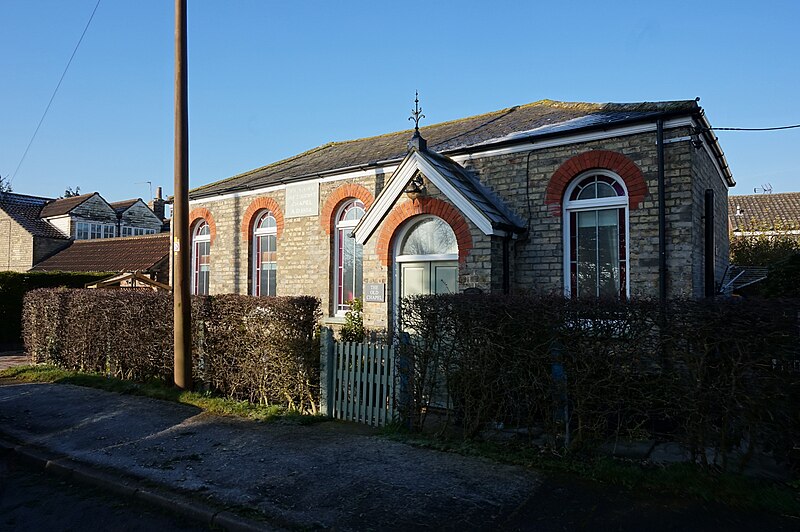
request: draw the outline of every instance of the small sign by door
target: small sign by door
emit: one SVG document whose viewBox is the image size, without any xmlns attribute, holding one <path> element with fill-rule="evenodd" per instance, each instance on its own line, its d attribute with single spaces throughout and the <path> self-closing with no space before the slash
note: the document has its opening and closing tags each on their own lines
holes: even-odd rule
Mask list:
<svg viewBox="0 0 800 532">
<path fill-rule="evenodd" d="M 385 284 L 381 283 L 369 283 L 365 285 L 364 294 L 364 302 L 385 302 Z"/>
</svg>

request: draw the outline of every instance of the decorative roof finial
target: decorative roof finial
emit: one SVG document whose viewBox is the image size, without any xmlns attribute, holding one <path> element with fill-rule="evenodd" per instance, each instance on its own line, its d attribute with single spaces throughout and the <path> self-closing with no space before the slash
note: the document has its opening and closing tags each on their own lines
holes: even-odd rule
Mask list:
<svg viewBox="0 0 800 532">
<path fill-rule="evenodd" d="M 425 140 L 421 135 L 419 131 L 419 122 L 421 118 L 425 118 L 425 116 L 422 112 L 422 108 L 419 106 L 418 91 L 415 91 L 415 107 L 412 111 L 412 115 L 407 119 L 415 121 L 415 129 L 412 137 L 408 144 L 409 150 L 414 149 L 421 151 L 427 150 L 427 144 Z"/>
<path fill-rule="evenodd" d="M 425 118 L 425 116 L 422 112 L 422 108 L 419 107 L 418 91 L 415 91 L 415 107 L 412 111 L 412 115 L 407 119 L 415 121 L 415 133 L 418 133 L 419 129 L 419 122 L 421 118 Z"/>
</svg>

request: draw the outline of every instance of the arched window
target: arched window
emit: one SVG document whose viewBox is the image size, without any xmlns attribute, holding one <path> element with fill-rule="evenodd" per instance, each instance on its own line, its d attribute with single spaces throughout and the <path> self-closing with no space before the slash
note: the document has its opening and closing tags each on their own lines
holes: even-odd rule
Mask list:
<svg viewBox="0 0 800 532">
<path fill-rule="evenodd" d="M 192 236 L 192 293 L 196 295 L 208 295 L 209 291 L 210 255 L 210 243 L 211 237 L 209 224 L 204 220 L 202 220 L 195 226 Z"/>
<path fill-rule="evenodd" d="M 263 211 L 256 219 L 253 228 L 253 277 L 253 294 L 257 296 L 276 296 L 277 272 L 277 226 L 275 216 L 269 211 Z"/>
<path fill-rule="evenodd" d="M 566 294 L 572 297 L 625 298 L 628 292 L 628 195 L 624 183 L 617 175 L 607 171 L 593 170 L 577 177 L 566 190 L 564 202 L 564 215 L 565 231 L 564 240 L 565 256 L 564 265 Z"/>
<path fill-rule="evenodd" d="M 415 257 L 430 256 L 440 259 L 444 257 L 456 261 L 458 257 L 458 244 L 455 234 L 449 224 L 439 217 L 431 217 L 422 218 L 409 227 L 402 239 L 398 255 Z"/>
<path fill-rule="evenodd" d="M 345 203 L 337 212 L 335 228 L 335 258 L 334 263 L 336 284 L 335 288 L 336 298 L 335 313 L 343 313 L 350 309 L 349 301 L 362 297 L 363 285 L 363 269 L 362 265 L 363 253 L 363 246 L 355 241 L 352 235 L 353 230 L 365 212 L 365 206 L 360 200 L 354 199 Z"/>
</svg>

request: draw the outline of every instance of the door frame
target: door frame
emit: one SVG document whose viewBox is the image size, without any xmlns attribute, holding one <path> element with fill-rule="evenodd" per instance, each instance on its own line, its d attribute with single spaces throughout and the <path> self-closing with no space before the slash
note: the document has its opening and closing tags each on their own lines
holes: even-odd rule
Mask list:
<svg viewBox="0 0 800 532">
<path fill-rule="evenodd" d="M 451 254 L 413 255 L 398 255 L 399 251 L 405 236 L 410 229 L 426 219 L 438 219 L 443 221 L 449 225 L 452 231 L 452 227 L 447 221 L 440 217 L 428 214 L 414 216 L 406 220 L 396 232 L 393 239 L 391 272 L 392 278 L 392 300 L 391 305 L 388 305 L 391 315 L 389 321 L 392 330 L 396 330 L 399 314 L 399 304 L 401 285 L 400 277 L 401 273 L 401 268 L 400 264 L 406 262 L 454 262 L 459 266 L 459 256 L 458 252 Z"/>
</svg>

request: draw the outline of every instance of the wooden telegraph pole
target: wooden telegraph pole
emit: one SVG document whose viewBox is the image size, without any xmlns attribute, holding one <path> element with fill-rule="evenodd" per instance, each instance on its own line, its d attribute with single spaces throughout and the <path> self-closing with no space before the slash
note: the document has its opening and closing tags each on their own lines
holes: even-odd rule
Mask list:
<svg viewBox="0 0 800 532">
<path fill-rule="evenodd" d="M 187 18 L 186 14 L 187 0 L 175 0 L 175 113 L 174 180 L 173 243 L 174 362 L 174 385 L 181 389 L 192 389 L 191 327 L 190 266 L 191 242 L 189 236 L 188 201 L 188 113 L 187 90 Z"/>
</svg>

